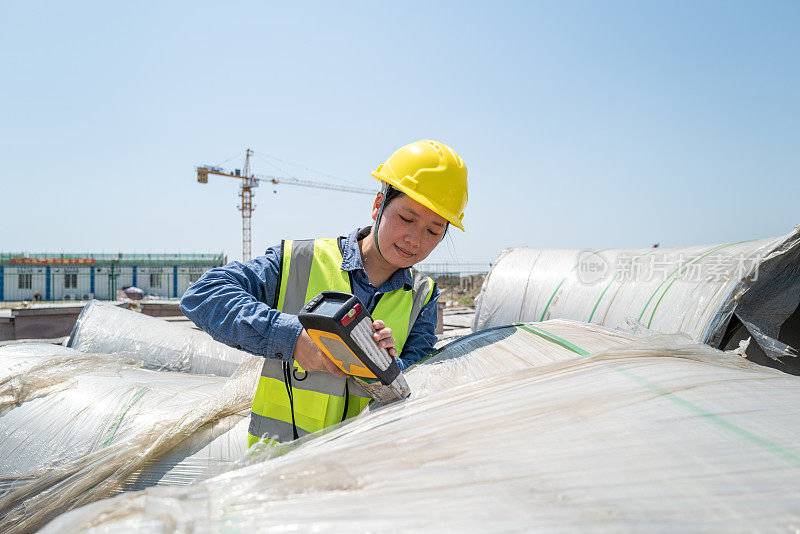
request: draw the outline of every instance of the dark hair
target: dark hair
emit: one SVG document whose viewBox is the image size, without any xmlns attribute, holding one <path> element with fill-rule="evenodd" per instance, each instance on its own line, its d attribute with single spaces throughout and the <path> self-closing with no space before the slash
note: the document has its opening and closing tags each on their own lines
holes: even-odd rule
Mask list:
<svg viewBox="0 0 800 534">
<path fill-rule="evenodd" d="M 401 191 L 393 187 L 389 186 L 387 192 L 385 193 L 384 208 L 389 206 L 390 202 L 405 194 Z"/>
<path fill-rule="evenodd" d="M 401 191 L 391 186 L 389 186 L 385 194 L 384 209 L 395 199 L 406 194 Z M 450 225 L 449 221 L 446 221 L 445 229 L 442 234 L 442 240 L 447 233 L 449 229 Z"/>
</svg>

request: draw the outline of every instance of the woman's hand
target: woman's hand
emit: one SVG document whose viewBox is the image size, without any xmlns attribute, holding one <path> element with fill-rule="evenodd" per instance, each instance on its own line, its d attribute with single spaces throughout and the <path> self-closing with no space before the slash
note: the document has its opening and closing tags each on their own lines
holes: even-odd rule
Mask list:
<svg viewBox="0 0 800 534">
<path fill-rule="evenodd" d="M 311 338 L 305 329 L 303 329 L 295 345 L 293 356 L 295 360 L 306 371 L 324 371 L 342 378 L 347 378 L 347 375 L 332 362 L 319 348 Z"/>
<path fill-rule="evenodd" d="M 348 376 L 331 361 L 319 348 L 310 337 L 305 329 L 303 329 L 296 343 L 293 356 L 295 360 L 305 371 L 324 371 L 339 377 L 345 378 Z M 392 357 L 397 357 L 398 353 L 395 347 L 396 342 L 392 335 L 392 329 L 387 327 L 382 320 L 377 320 L 373 322 L 373 327 L 376 331 L 373 335 L 374 339 L 381 347 L 386 348 Z"/>
<path fill-rule="evenodd" d="M 385 323 L 381 320 L 375 320 L 373 323 L 373 327 L 376 331 L 373 336 L 375 340 L 381 347 L 386 348 L 391 356 L 397 358 L 398 353 L 395 347 L 396 343 L 395 339 L 392 336 L 393 333 L 391 328 L 386 327 Z"/>
</svg>

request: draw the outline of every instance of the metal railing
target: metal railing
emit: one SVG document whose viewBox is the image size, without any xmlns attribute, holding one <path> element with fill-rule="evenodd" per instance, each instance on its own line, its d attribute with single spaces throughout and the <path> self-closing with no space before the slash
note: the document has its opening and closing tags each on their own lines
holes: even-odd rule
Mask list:
<svg viewBox="0 0 800 534">
<path fill-rule="evenodd" d="M 479 292 L 485 276 L 491 267 L 491 263 L 421 263 L 414 268 L 431 277 L 436 283 L 442 293 L 439 302 L 449 306 L 472 306 L 475 298 Z"/>
<path fill-rule="evenodd" d="M 486 274 L 491 267 L 491 263 L 442 263 L 424 262 L 415 266 L 415 269 L 435 279 L 444 276 L 461 277 L 480 274 Z"/>
</svg>

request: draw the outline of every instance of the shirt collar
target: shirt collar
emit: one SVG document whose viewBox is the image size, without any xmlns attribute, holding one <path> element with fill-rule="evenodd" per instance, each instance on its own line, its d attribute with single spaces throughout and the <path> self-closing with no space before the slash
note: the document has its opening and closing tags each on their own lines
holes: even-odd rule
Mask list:
<svg viewBox="0 0 800 534">
<path fill-rule="evenodd" d="M 358 241 L 370 235 L 372 226 L 354 229 L 344 241 L 342 253 L 343 257 L 341 269 L 345 271 L 351 271 L 362 270 L 365 274 L 361 252 L 358 243 Z M 397 269 L 392 275 L 379 289 L 384 289 L 384 292 L 393 291 L 402 287 L 407 290 L 411 290 L 413 283 L 412 276 L 410 267 L 409 268 Z"/>
</svg>

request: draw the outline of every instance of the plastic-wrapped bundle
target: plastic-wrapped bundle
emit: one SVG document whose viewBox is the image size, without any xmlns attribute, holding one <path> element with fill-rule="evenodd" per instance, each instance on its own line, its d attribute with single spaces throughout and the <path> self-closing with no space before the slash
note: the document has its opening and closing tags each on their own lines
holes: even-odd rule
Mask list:
<svg viewBox="0 0 800 534">
<path fill-rule="evenodd" d="M 157 485 L 185 485 L 229 470 L 242 455 L 246 448 L 249 419 L 249 411 L 242 412 L 219 419 L 202 426 L 170 450 L 143 463 L 135 475 L 123 483 L 120 491 L 134 491 Z"/>
<path fill-rule="evenodd" d="M 125 367 L 111 355 L 99 356 L 116 364 L 112 373 L 93 372 L 90 366 L 81 373 L 63 374 L 63 382 L 70 385 L 50 395 L 37 397 L 12 410 L 0 419 L 0 430 L 9 437 L 0 440 L 0 471 L 8 481 L 34 479 L 36 474 L 76 460 L 108 445 L 112 439 L 121 439 L 151 427 L 164 417 L 164 411 L 173 412 L 214 394 L 224 381 L 210 377 L 158 373 Z M 573 353 L 567 348 L 550 342 L 536 326 L 521 325 L 494 329 L 466 340 L 453 350 L 437 351 L 424 365 L 449 365 L 457 368 L 440 376 L 459 377 L 462 382 L 494 373 L 526 368 L 570 357 Z M 248 418 L 240 413 L 201 428 L 171 451 L 142 464 L 137 473 L 124 481 L 117 489 L 134 490 L 157 484 L 186 484 L 203 476 L 213 468 L 222 469 L 244 451 Z M 5 348 L 6 356 L 16 355 L 18 365 L 48 359 L 46 369 L 59 369 L 67 357 L 79 357 L 90 363 L 98 356 L 82 354 L 72 349 L 48 345 Z M 579 331 L 569 322 L 553 321 L 549 326 L 551 332 L 571 332 L 593 350 L 615 346 L 630 340 L 631 336 L 591 325 Z M 496 351 L 505 351 L 507 356 L 490 370 L 481 366 L 481 356 L 485 347 L 491 345 Z M 414 384 L 416 395 L 425 394 L 426 389 L 451 387 L 457 383 L 429 381 Z M 516 348 L 537 348 L 515 356 Z"/>
<path fill-rule="evenodd" d="M 211 374 L 219 376 L 230 376 L 249 354 L 213 340 L 207 333 L 174 325 L 163 320 L 120 308 L 111 304 L 93 300 L 88 303 L 82 311 L 67 342 L 67 346 L 83 352 L 108 353 L 133 353 L 144 359 L 147 366 L 152 368 L 200 374 Z"/>
<path fill-rule="evenodd" d="M 492 328 L 463 337 L 436 351 L 405 373 L 413 396 L 425 395 L 429 392 L 450 388 L 494 375 L 546 365 L 574 358 L 575 353 L 570 345 L 562 342 L 565 336 L 591 352 L 597 352 L 621 346 L 639 338 L 633 334 L 598 326 L 563 320 L 554 320 L 539 324 L 518 324 Z M 440 368 L 435 373 L 414 371 L 417 367 L 435 365 Z"/>
<path fill-rule="evenodd" d="M 13 377 L 18 375 L 26 369 L 50 358 L 69 356 L 73 355 L 80 356 L 81 353 L 73 349 L 57 345 L 42 343 L 22 343 L 18 344 L 11 344 L 0 347 L 0 383 L 4 383 Z"/>
<path fill-rule="evenodd" d="M 150 371 L 121 365 L 112 373 L 88 371 L 72 376 L 64 389 L 28 400 L 2 414 L 0 422 L 0 472 L 4 476 L 14 476 L 42 471 L 74 460 L 109 445 L 116 439 L 120 439 L 151 427 L 168 412 L 185 409 L 211 396 L 223 386 L 225 379 L 193 375 L 179 375 Z"/>
<path fill-rule="evenodd" d="M 630 319 L 641 322 L 648 328 L 666 333 L 682 332 L 694 339 L 718 347 L 725 347 L 737 328 L 745 327 L 779 369 L 800 373 L 800 364 L 789 344 L 800 349 L 800 320 L 787 321 L 793 313 L 800 319 L 800 231 L 796 230 L 784 237 L 726 244 L 679 248 L 586 250 L 515 248 L 503 250 L 485 280 L 477 302 L 474 330 L 521 321 L 541 321 L 554 318 L 564 318 L 615 327 L 622 326 Z M 754 346 L 750 352 L 753 357 L 758 352 Z"/>
<path fill-rule="evenodd" d="M 73 349 L 51 344 L 36 343 L 0 346 L 0 416 L 7 409 L 28 400 L 70 387 L 72 378 L 78 373 L 104 370 L 108 372 L 117 372 L 124 367 L 137 364 L 136 360 L 123 355 L 103 355 L 82 353 Z"/>
<path fill-rule="evenodd" d="M 126 489 L 138 489 L 154 484 L 184 484 L 219 471 L 245 449 L 247 417 L 261 362 L 261 357 L 251 356 L 231 378 L 224 378 L 145 370 L 121 361 L 119 355 L 83 354 L 65 347 L 43 348 L 45 356 L 27 354 L 32 363 L 25 364 L 22 353 L 31 351 L 31 345 L 20 348 L 12 346 L 0 349 L 0 362 L 10 352 L 19 351 L 3 375 L 10 382 L 21 380 L 28 393 L 21 403 L 0 413 L 0 483 L 6 492 L 0 500 L 0 531 L 18 529 L 24 532 L 74 506 L 91 502 Z M 70 363 L 77 358 L 81 365 Z"/>
<path fill-rule="evenodd" d="M 39 343 L 0 346 L 0 452 L 0 495 L 6 493 L 17 481 L 34 479 L 36 473 L 27 473 L 26 464 L 39 456 L 39 448 L 53 446 L 49 436 L 45 436 L 45 440 L 32 449 L 19 448 L 20 441 L 25 439 L 26 428 L 7 424 L 10 420 L 3 417 L 12 408 L 48 395 L 54 395 L 71 387 L 74 376 L 81 373 L 101 371 L 115 373 L 136 363 L 119 355 L 100 355 L 80 353 L 76 350 L 56 345 Z M 22 464 L 15 462 L 15 458 L 22 459 Z"/>
<path fill-rule="evenodd" d="M 795 377 L 747 362 L 737 354 L 727 353 L 671 335 L 626 343 L 619 336 L 607 350 L 589 356 L 584 327 L 561 322 L 558 335 L 545 324 L 537 324 L 535 333 L 520 328 L 487 332 L 500 339 L 480 345 L 480 334 L 461 340 L 407 373 L 414 385 L 447 381 L 459 385 L 442 389 L 418 387 L 410 399 L 368 412 L 326 433 L 309 435 L 276 452 L 271 448 L 249 459 L 253 463 L 209 480 L 179 488 L 155 488 L 123 495 L 64 514 L 42 532 L 284 531 L 552 531 L 601 530 L 624 531 L 760 531 L 790 529 L 800 523 L 800 487 L 796 484 L 800 462 L 800 391 Z M 453 362 L 469 357 L 486 372 L 467 377 L 441 377 L 460 372 Z M 520 367 L 527 358 L 532 367 L 505 371 L 510 350 Z"/>
</svg>

